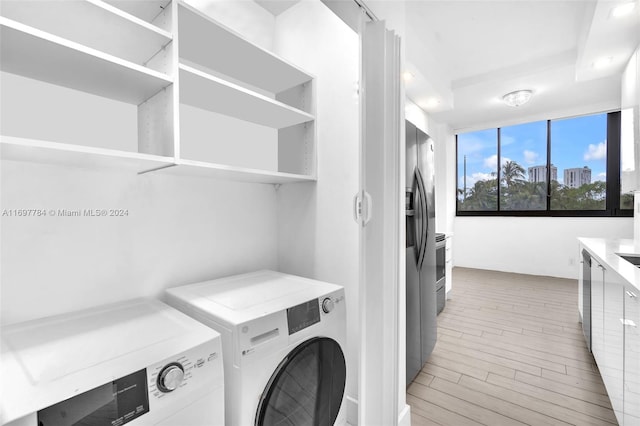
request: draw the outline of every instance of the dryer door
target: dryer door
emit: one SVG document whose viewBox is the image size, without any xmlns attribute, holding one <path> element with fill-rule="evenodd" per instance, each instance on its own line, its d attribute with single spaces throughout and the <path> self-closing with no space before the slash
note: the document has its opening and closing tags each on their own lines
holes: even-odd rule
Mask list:
<svg viewBox="0 0 640 426">
<path fill-rule="evenodd" d="M 344 393 L 346 373 L 346 366 L 343 351 L 335 340 L 323 337 L 318 337 L 306 341 L 290 352 L 279 365 L 271 377 L 260 399 L 256 416 L 255 426 L 283 425 L 310 426 L 333 426 L 338 414 Z"/>
</svg>

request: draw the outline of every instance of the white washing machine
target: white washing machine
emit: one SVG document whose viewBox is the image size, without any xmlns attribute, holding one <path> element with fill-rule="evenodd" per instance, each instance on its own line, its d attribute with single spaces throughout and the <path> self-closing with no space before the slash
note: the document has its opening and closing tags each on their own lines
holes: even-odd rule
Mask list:
<svg viewBox="0 0 640 426">
<path fill-rule="evenodd" d="M 130 301 L 8 326 L 2 328 L 0 424 L 14 426 L 106 426 L 135 425 L 182 426 L 224 425 L 224 383 L 220 335 L 216 332 L 178 311 L 156 300 L 138 299 Z"/>
<path fill-rule="evenodd" d="M 166 295 L 169 304 L 218 331 L 222 335 L 225 375 L 225 406 L 227 425 L 248 426 L 290 425 L 301 426 L 309 425 L 326 426 L 346 424 L 346 410 L 344 400 L 346 373 L 345 353 L 346 347 L 346 310 L 343 287 L 318 281 L 271 271 L 259 271 L 200 283 L 168 289 Z"/>
</svg>

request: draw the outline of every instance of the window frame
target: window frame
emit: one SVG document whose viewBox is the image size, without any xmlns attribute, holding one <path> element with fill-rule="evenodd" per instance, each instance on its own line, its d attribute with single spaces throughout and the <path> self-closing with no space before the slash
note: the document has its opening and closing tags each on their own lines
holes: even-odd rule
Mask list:
<svg viewBox="0 0 640 426">
<path fill-rule="evenodd" d="M 459 153 L 458 134 L 455 135 L 456 151 L 455 161 L 456 165 L 456 181 L 455 190 L 456 216 L 501 216 L 524 217 L 633 217 L 633 209 L 620 209 L 621 193 L 620 162 L 620 115 L 620 111 L 607 112 L 607 148 L 606 171 L 607 175 L 606 186 L 606 202 L 604 210 L 551 210 L 551 122 L 555 120 L 547 119 L 547 138 L 546 147 L 547 151 L 546 166 L 547 171 L 546 206 L 546 210 L 500 210 L 501 146 L 501 127 L 496 128 L 497 134 L 497 198 L 497 210 L 480 211 L 460 210 L 458 197 L 459 181 Z M 604 113 L 584 114 L 585 116 Z"/>
</svg>

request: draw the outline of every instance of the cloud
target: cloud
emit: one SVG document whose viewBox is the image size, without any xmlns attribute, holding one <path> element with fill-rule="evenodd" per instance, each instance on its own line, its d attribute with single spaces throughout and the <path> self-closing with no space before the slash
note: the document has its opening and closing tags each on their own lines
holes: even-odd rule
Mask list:
<svg viewBox="0 0 640 426">
<path fill-rule="evenodd" d="M 510 136 L 501 136 L 500 141 L 501 145 L 504 146 L 510 145 L 516 141 L 516 140 L 514 137 Z"/>
<path fill-rule="evenodd" d="M 598 181 L 606 182 L 606 172 L 602 172 L 598 174 L 597 173 L 595 180 Z"/>
<path fill-rule="evenodd" d="M 497 170 L 497 154 L 492 156 L 484 158 L 484 166 L 489 169 L 493 170 Z M 506 157 L 502 157 L 501 160 L 502 165 L 503 165 L 507 162 L 512 160 L 511 159 Z"/>
<path fill-rule="evenodd" d="M 486 173 L 478 172 L 471 175 L 467 175 L 467 179 L 466 184 L 468 189 L 472 188 L 476 182 L 481 181 L 491 180 L 496 178 L 490 173 Z M 462 188 L 464 180 L 463 174 L 459 179 L 458 183 L 460 188 Z"/>
<path fill-rule="evenodd" d="M 587 161 L 597 160 L 601 160 L 606 158 L 606 140 L 596 145 L 589 143 L 588 151 L 584 153 L 584 160 Z"/>
<path fill-rule="evenodd" d="M 536 163 L 539 157 L 539 154 L 535 152 L 527 150 L 525 150 L 523 154 L 524 154 L 524 158 L 526 163 L 530 165 L 532 165 Z"/>
</svg>

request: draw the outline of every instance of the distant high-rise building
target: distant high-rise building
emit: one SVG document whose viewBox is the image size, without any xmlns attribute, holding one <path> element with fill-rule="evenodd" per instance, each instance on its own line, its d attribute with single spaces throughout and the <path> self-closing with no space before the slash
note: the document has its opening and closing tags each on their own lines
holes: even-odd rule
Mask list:
<svg viewBox="0 0 640 426">
<path fill-rule="evenodd" d="M 583 168 L 572 168 L 564 170 L 564 185 L 568 187 L 574 188 L 578 188 L 583 185 L 591 183 L 591 169 L 585 165 Z"/>
<path fill-rule="evenodd" d="M 546 165 L 541 165 L 537 166 L 533 166 L 528 168 L 528 174 L 529 182 L 546 182 L 547 170 Z M 551 181 L 557 181 L 557 167 L 552 165 L 551 166 Z"/>
</svg>

